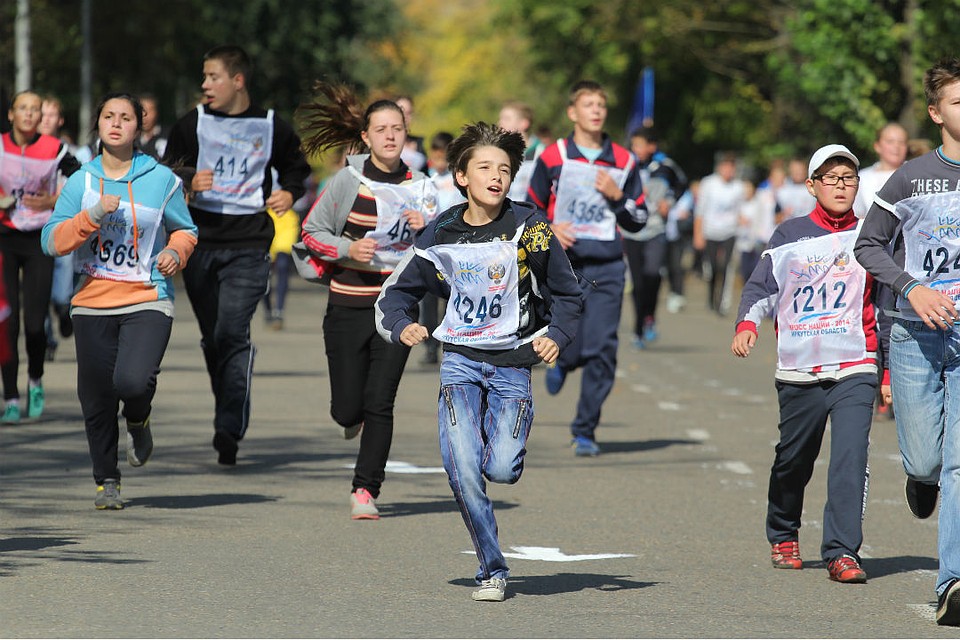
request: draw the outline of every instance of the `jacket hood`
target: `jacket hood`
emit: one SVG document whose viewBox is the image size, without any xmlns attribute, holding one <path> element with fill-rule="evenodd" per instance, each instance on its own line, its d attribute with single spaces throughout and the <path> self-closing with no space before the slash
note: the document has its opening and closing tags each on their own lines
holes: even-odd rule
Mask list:
<svg viewBox="0 0 960 640">
<path fill-rule="evenodd" d="M 135 152 L 132 160 L 132 164 L 130 169 L 126 175 L 118 179 L 114 179 L 106 177 L 103 172 L 102 159 L 102 155 L 99 155 L 89 162 L 85 164 L 81 167 L 95 177 L 105 180 L 111 180 L 115 182 L 131 182 L 145 174 L 155 169 L 159 163 L 155 159 L 148 155 L 139 152 Z"/>
<path fill-rule="evenodd" d="M 434 244 L 435 240 L 435 234 L 438 224 L 442 225 L 452 217 L 461 216 L 468 205 L 467 203 L 460 203 L 451 207 L 440 214 L 415 236 L 414 244 L 417 248 L 425 249 Z M 525 202 L 515 201 L 507 198 L 504 205 L 511 207 L 513 214 L 518 225 L 526 225 L 529 219 L 540 211 L 535 205 Z"/>
</svg>

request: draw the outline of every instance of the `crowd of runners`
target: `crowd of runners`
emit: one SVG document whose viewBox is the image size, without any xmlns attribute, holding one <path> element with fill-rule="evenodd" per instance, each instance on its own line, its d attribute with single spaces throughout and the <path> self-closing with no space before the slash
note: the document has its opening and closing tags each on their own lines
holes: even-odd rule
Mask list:
<svg viewBox="0 0 960 640">
<path fill-rule="evenodd" d="M 594 457 L 604 453 L 597 436 L 603 407 L 616 381 L 619 324 L 625 297 L 634 305 L 632 348 L 644 349 L 658 339 L 657 310 L 662 295 L 667 313 L 681 313 L 688 304 L 683 285 L 689 271 L 707 282 L 709 310 L 727 316 L 738 265 L 743 286 L 731 350 L 746 358 L 758 340 L 762 320 L 773 318 L 780 436 L 770 474 L 766 528 L 774 568 L 802 569 L 798 537 L 804 493 L 830 420 L 831 451 L 821 550 L 831 581 L 865 583 L 860 553 L 868 479 L 868 443 L 877 405 L 897 421 L 908 507 L 918 519 L 939 511 L 938 624 L 960 625 L 960 410 L 955 401 L 960 242 L 960 59 L 942 60 L 924 78 L 929 116 L 941 128 L 941 145 L 912 153 L 905 128 L 891 122 L 876 135 L 877 163 L 868 168 L 846 147 L 828 139 L 808 158 L 783 159 L 756 181 L 734 154 L 718 155 L 714 173 L 694 181 L 662 150 L 656 129 L 640 127 L 619 144 L 606 132 L 607 94 L 601 85 L 584 79 L 571 86 L 566 114 L 573 131 L 556 139 L 534 128 L 534 111 L 523 102 L 505 102 L 494 125 L 480 116 L 457 132 L 437 132 L 428 140 L 409 134 L 414 102 L 406 95 L 365 102 L 347 85 L 321 81 L 299 107 L 299 129 L 250 100 L 251 60 L 239 46 L 211 48 L 202 61 L 201 101 L 166 130 L 159 126 L 154 96 L 120 92 L 104 95 L 95 109 L 93 147 L 78 147 L 60 136 L 64 119 L 58 99 L 27 90 L 14 95 L 0 149 L 0 203 L 2 424 L 10 425 L 44 414 L 43 363 L 56 356 L 57 334 L 76 343 L 77 391 L 91 456 L 97 510 L 122 510 L 120 451 L 132 467 L 144 466 L 152 455 L 151 409 L 161 362 L 172 331 L 175 287 L 184 287 L 200 330 L 200 350 L 214 397 L 212 444 L 219 465 L 236 466 L 249 425 L 255 355 L 250 326 L 261 303 L 271 327 L 282 331 L 286 282 L 291 271 L 328 288 L 322 325 L 333 417 L 346 439 L 360 442 L 348 501 L 352 520 L 376 520 L 393 435 L 395 399 L 412 346 L 424 343 L 424 364 L 440 366 L 437 411 L 441 458 L 479 561 L 473 600 L 503 601 L 509 575 L 485 481 L 510 484 L 519 481 L 534 413 L 531 368 L 544 363 L 547 394 L 561 394 L 571 371 L 583 370 L 570 432 L 572 455 Z M 308 159 L 322 152 L 334 165 L 318 189 Z M 19 395 L 19 337 L 22 329 L 27 360 L 26 400 Z"/>
</svg>

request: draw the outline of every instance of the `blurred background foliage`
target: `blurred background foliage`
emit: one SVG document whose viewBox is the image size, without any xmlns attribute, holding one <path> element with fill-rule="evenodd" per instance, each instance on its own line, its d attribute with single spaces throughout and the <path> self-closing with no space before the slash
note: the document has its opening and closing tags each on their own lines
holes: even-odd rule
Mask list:
<svg viewBox="0 0 960 640">
<path fill-rule="evenodd" d="M 960 0 L 737 0 L 649 2 L 642 0 L 357 0 L 173 0 L 117 4 L 103 0 L 91 0 L 94 98 L 109 90 L 124 89 L 157 95 L 163 122 L 169 124 L 198 100 L 203 52 L 217 44 L 232 43 L 245 47 L 254 59 L 253 99 L 291 119 L 298 104 L 308 99 L 313 81 L 322 78 L 350 83 L 369 99 L 404 94 L 414 97 L 416 110 L 411 131 L 428 138 L 441 129 L 456 134 L 467 121 L 496 120 L 500 104 L 507 99 L 525 100 L 535 109 L 536 124 L 549 127 L 555 135 L 566 135 L 571 127 L 565 116 L 568 86 L 579 79 L 592 78 L 606 86 L 611 101 L 607 130 L 615 140 L 623 141 L 642 69 L 654 69 L 656 93 L 654 120 L 664 147 L 695 177 L 710 172 L 717 151 L 739 152 L 749 165 L 762 169 L 774 159 L 806 155 L 826 142 L 846 143 L 868 163 L 876 130 L 889 119 L 901 122 L 912 137 L 938 140 L 938 133 L 928 119 L 922 91 L 922 72 L 939 57 L 959 54 L 953 35 L 960 32 Z M 73 0 L 31 0 L 33 89 L 62 98 L 69 130 L 76 132 L 80 81 L 80 3 Z M 14 0 L 0 0 L 0 101 L 6 106 L 14 90 Z"/>
</svg>

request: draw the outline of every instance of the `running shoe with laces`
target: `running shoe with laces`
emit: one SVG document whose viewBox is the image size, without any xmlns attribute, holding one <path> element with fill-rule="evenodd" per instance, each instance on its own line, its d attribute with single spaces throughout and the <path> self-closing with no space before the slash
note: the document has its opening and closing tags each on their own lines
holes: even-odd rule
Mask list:
<svg viewBox="0 0 960 640">
<path fill-rule="evenodd" d="M 27 413 L 29 418 L 37 418 L 41 416 L 44 408 L 45 395 L 43 387 L 41 383 L 30 383 L 28 386 L 28 409 Z"/>
<path fill-rule="evenodd" d="M 771 544 L 771 559 L 773 568 L 799 570 L 803 568 L 803 563 L 799 551 L 799 544 L 797 540 L 789 540 L 784 542 Z"/>
<path fill-rule="evenodd" d="M 936 613 L 936 621 L 938 625 L 945 626 L 960 626 L 960 580 L 954 579 L 949 582 L 944 590 L 938 598 L 938 607 Z"/>
<path fill-rule="evenodd" d="M 126 424 L 127 432 L 127 459 L 129 464 L 134 467 L 138 467 L 146 464 L 153 450 L 153 441 L 150 426 L 150 419 L 149 415 L 142 423 L 133 423 L 128 420 Z"/>
<path fill-rule="evenodd" d="M 507 580 L 503 578 L 493 578 L 482 580 L 480 586 L 472 592 L 472 598 L 474 601 L 495 602 L 502 602 L 505 598 Z"/>
<path fill-rule="evenodd" d="M 573 447 L 575 455 L 581 457 L 592 457 L 597 456 L 602 452 L 599 446 L 595 441 L 583 436 L 577 436 L 572 439 L 571 446 Z"/>
<path fill-rule="evenodd" d="M 919 519 L 925 519 L 931 516 L 936 509 L 937 499 L 939 491 L 939 485 L 923 483 L 913 479 L 908 476 L 905 483 L 905 498 L 908 506 L 913 516 Z"/>
<path fill-rule="evenodd" d="M 97 486 L 95 502 L 95 507 L 99 510 L 119 510 L 124 508 L 124 504 L 120 494 L 120 484 L 118 480 L 112 479 L 105 479 L 103 483 Z"/>
<path fill-rule="evenodd" d="M 354 520 L 378 520 L 380 516 L 373 496 L 366 488 L 357 488 L 351 495 L 351 518 Z"/>
<path fill-rule="evenodd" d="M 20 422 L 21 418 L 21 412 L 18 401 L 8 402 L 5 408 L 2 417 L 0 417 L 0 422 L 7 424 L 14 424 Z"/>
<path fill-rule="evenodd" d="M 867 575 L 855 558 L 849 555 L 844 554 L 828 562 L 827 566 L 831 580 L 843 583 L 865 583 L 867 580 Z"/>
<path fill-rule="evenodd" d="M 561 390 L 564 384 L 566 376 L 566 372 L 560 366 L 555 364 L 555 365 L 547 368 L 545 378 L 546 388 L 549 395 L 557 395 Z"/>
</svg>

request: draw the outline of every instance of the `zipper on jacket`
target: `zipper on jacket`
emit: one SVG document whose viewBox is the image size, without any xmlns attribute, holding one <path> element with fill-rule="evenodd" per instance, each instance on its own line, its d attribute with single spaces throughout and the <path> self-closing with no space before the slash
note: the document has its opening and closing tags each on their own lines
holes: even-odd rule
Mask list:
<svg viewBox="0 0 960 640">
<path fill-rule="evenodd" d="M 451 394 L 449 387 L 444 387 L 443 392 L 448 411 L 450 418 L 450 422 L 451 426 L 456 426 L 457 422 Z"/>
<path fill-rule="evenodd" d="M 527 401 L 528 400 L 524 399 L 520 401 L 519 408 L 515 425 L 513 432 L 513 438 L 518 440 L 520 432 L 526 412 Z"/>
</svg>

